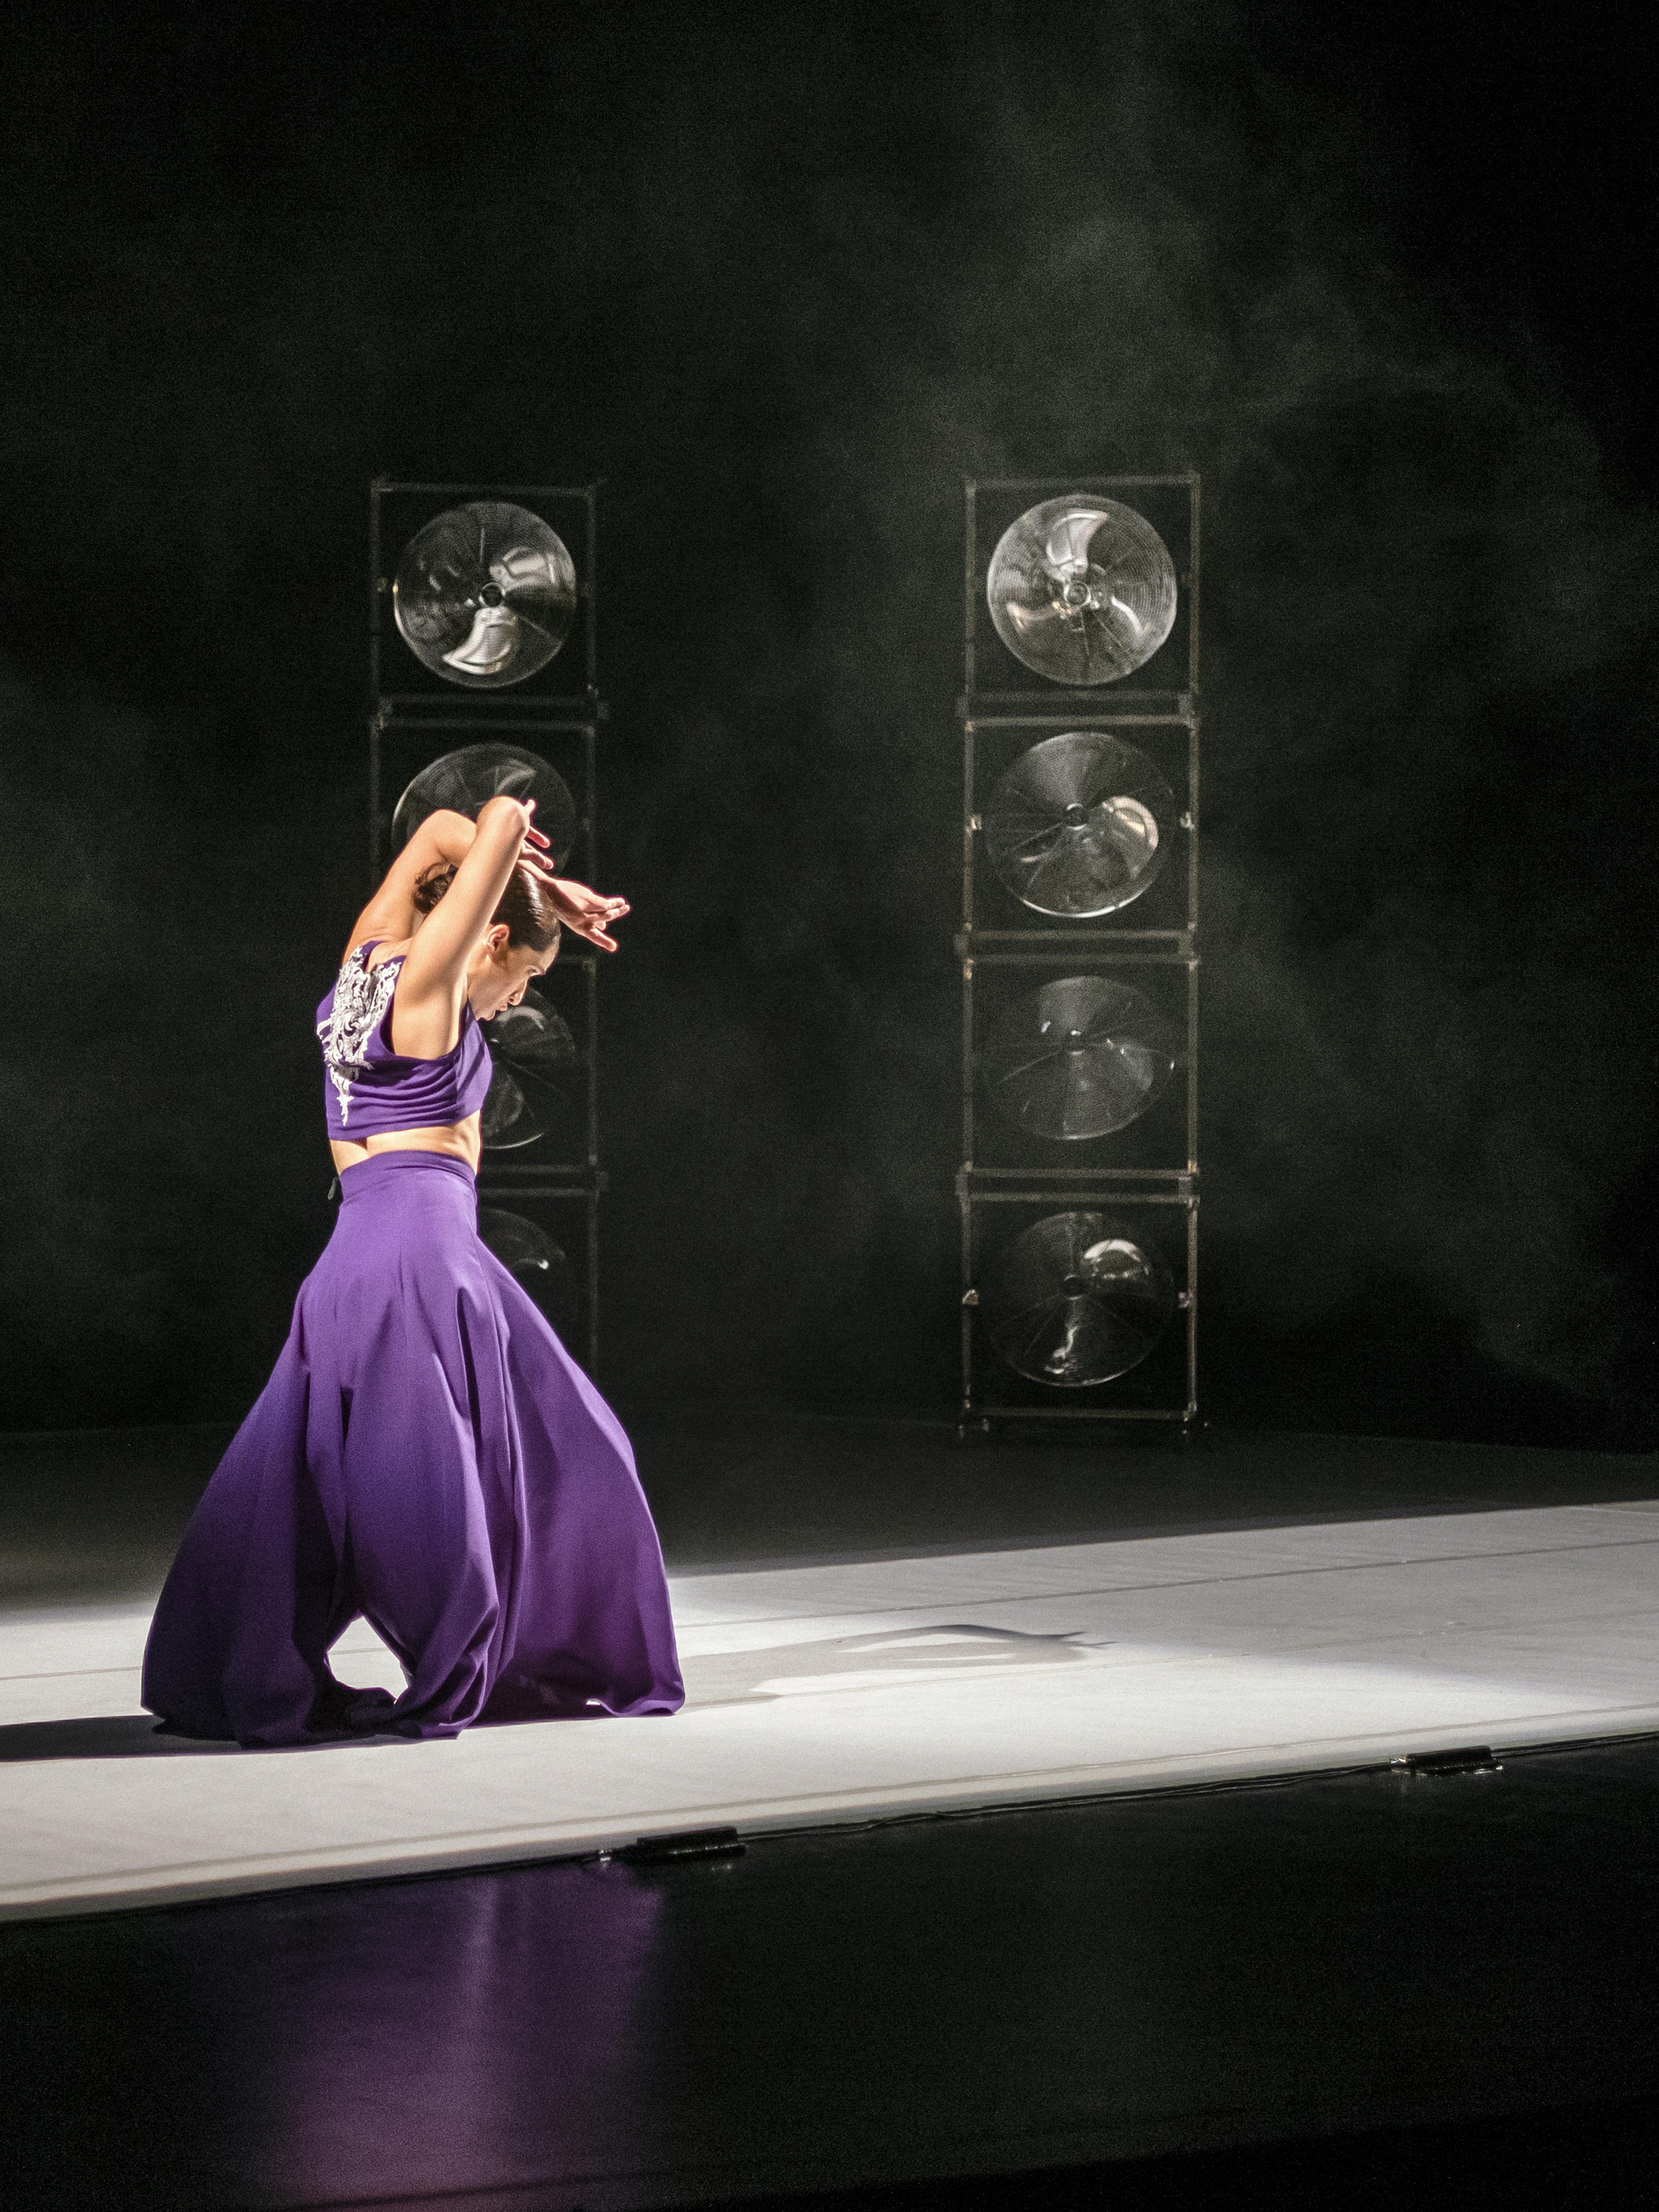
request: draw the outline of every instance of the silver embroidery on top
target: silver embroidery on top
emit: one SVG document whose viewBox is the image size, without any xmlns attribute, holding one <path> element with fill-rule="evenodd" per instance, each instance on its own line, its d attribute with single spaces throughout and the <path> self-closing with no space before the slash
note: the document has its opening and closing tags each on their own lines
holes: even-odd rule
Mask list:
<svg viewBox="0 0 1659 2212">
<path fill-rule="evenodd" d="M 366 1048 L 391 1003 L 404 956 L 393 957 L 372 971 L 365 964 L 368 946 L 362 944 L 353 951 L 339 971 L 329 1018 L 318 1024 L 325 1067 L 338 1099 L 343 1127 L 349 1119 L 351 1080 L 367 1073 Z"/>
</svg>

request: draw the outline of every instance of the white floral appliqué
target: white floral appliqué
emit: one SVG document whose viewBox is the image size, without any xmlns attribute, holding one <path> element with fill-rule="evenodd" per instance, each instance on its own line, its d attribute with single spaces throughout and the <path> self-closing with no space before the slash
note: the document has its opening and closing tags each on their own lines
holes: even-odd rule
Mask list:
<svg viewBox="0 0 1659 2212">
<path fill-rule="evenodd" d="M 366 1073 L 366 1048 L 391 1004 L 403 956 L 393 957 L 372 971 L 366 967 L 368 944 L 356 948 L 340 970 L 328 1019 L 317 1024 L 326 1070 L 338 1098 L 342 1127 L 349 1121 L 351 1080 Z"/>
</svg>

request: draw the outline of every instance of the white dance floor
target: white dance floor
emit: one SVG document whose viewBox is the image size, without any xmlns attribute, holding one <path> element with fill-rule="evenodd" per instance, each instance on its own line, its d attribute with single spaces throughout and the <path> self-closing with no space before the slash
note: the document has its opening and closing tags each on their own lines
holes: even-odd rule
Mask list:
<svg viewBox="0 0 1659 2212">
<path fill-rule="evenodd" d="M 588 1719 L 474 1729 L 456 1740 L 256 1753 L 155 1739 L 138 1713 L 138 1670 L 149 1608 L 128 1606 L 14 1613 L 0 1622 L 0 1917 L 77 1912 L 617 1847 L 645 1836 L 725 1823 L 749 1832 L 931 1808 L 995 1805 L 1340 1766 L 1477 1742 L 1501 1747 L 1659 1729 L 1659 1505 L 1624 1504 L 1381 1520 L 690 1574 L 672 1577 L 689 1703 L 672 1718 Z M 391 1656 L 360 1626 L 337 1647 L 343 1678 L 400 1686 Z"/>
</svg>

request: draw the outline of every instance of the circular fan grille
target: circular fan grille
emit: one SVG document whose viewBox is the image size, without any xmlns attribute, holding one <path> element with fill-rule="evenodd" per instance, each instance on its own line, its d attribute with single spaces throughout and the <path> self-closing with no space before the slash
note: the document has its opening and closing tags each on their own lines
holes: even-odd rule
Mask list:
<svg viewBox="0 0 1659 2212">
<path fill-rule="evenodd" d="M 1152 1107 L 1170 1078 L 1175 1059 L 1168 1023 L 1153 1004 L 1140 993 L 1112 979 L 1087 975 L 1053 981 L 1010 1006 L 992 1031 L 981 1062 L 986 1093 L 1009 1120 L 1024 1130 L 1053 1139 L 1081 1140 L 1102 1137 L 1127 1127 Z"/>
<path fill-rule="evenodd" d="M 1099 1213 L 1066 1211 L 1036 1222 L 999 1249 L 984 1273 L 980 1299 L 991 1342 L 1007 1364 L 1027 1379 L 1061 1388 L 1081 1388 L 1109 1382 L 1131 1370 L 1146 1358 L 1166 1332 L 1176 1305 L 1173 1280 L 1166 1263 Z"/>
<path fill-rule="evenodd" d="M 399 852 L 417 824 L 440 808 L 452 810 L 475 818 L 488 799 L 504 794 L 536 805 L 535 825 L 548 837 L 553 866 L 562 866 L 575 840 L 578 825 L 575 804 L 568 786 L 545 760 L 525 748 L 500 742 L 488 742 L 461 748 L 428 763 L 410 781 L 398 801 L 391 824 L 391 850 Z"/>
<path fill-rule="evenodd" d="M 517 1006 L 501 1008 L 487 1022 L 486 1035 L 492 1057 L 500 1065 L 567 1097 L 580 1064 L 580 1053 L 568 1024 L 532 985 Z"/>
<path fill-rule="evenodd" d="M 424 667 L 447 680 L 474 689 L 502 688 L 532 676 L 557 653 L 571 627 L 576 604 L 575 571 L 567 547 L 546 522 L 526 508 L 486 500 L 446 510 L 421 529 L 404 549 L 393 586 L 393 613 L 400 634 Z"/>
<path fill-rule="evenodd" d="M 1040 742 L 1019 758 L 998 784 L 983 820 L 988 855 L 1000 880 L 1020 901 L 1042 913 L 1072 918 L 1096 917 L 1114 912 L 1139 897 L 1154 881 L 1164 862 L 1176 822 L 1174 795 L 1152 762 L 1136 748 L 1103 732 L 1066 732 Z"/>
<path fill-rule="evenodd" d="M 993 623 L 1004 643 L 1024 664 L 1048 679 L 1073 685 L 1097 685 L 1121 678 L 1144 665 L 1167 639 L 1175 622 L 1178 593 L 1173 560 L 1154 526 L 1135 510 L 1097 495 L 1076 493 L 1033 507 L 1003 533 L 989 564 L 986 592 Z"/>
<path fill-rule="evenodd" d="M 499 1209 L 482 1208 L 477 1218 L 480 1239 L 527 1291 L 567 1345 L 572 1339 L 577 1317 L 578 1298 L 575 1273 L 564 1250 L 539 1226 L 521 1215 Z"/>
<path fill-rule="evenodd" d="M 544 1133 L 544 1125 L 529 1103 L 520 1084 L 506 1066 L 497 1061 L 493 1064 L 490 1085 L 481 1111 L 481 1139 L 484 1149 L 495 1151 L 515 1149 L 534 1142 Z"/>
</svg>

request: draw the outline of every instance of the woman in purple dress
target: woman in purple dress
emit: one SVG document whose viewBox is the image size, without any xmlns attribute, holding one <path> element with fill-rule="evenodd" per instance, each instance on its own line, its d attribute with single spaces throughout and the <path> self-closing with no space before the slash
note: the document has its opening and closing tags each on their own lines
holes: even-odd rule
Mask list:
<svg viewBox="0 0 1659 2212">
<path fill-rule="evenodd" d="M 675 1711 L 684 1699 L 660 1549 L 623 1430 L 529 1297 L 477 1237 L 476 1179 L 490 1060 L 478 1024 L 513 1004 L 556 957 L 562 922 L 606 951 L 626 903 L 555 878 L 531 808 L 502 796 L 471 819 L 441 811 L 418 827 L 353 929 L 334 988 L 318 1009 L 328 1127 L 343 1197 L 331 1240 L 299 1292 L 289 1335 L 267 1385 L 232 1443 L 191 1519 L 159 1601 L 145 1654 L 143 1702 L 174 1732 L 252 1745 L 285 1745 L 351 1733 L 453 1734 L 471 1723 L 599 1709 L 615 1714 Z M 329 1648 L 362 1615 L 398 1656 L 407 1680 L 402 1695 L 340 1684 L 329 1669 Z"/>
</svg>

